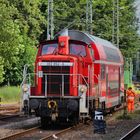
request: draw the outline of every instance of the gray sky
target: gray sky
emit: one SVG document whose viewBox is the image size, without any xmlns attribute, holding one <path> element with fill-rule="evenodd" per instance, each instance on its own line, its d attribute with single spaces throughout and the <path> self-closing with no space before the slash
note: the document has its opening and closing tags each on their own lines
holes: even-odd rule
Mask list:
<svg viewBox="0 0 140 140">
<path fill-rule="evenodd" d="M 140 0 L 136 0 L 136 2 L 137 12 L 136 12 L 138 17 L 140 18 Z"/>
<path fill-rule="evenodd" d="M 140 0 L 136 0 L 137 12 L 136 12 L 138 19 L 139 17 L 139 23 L 140 21 Z M 140 22 L 139 24 L 139 34 L 140 32 Z"/>
</svg>

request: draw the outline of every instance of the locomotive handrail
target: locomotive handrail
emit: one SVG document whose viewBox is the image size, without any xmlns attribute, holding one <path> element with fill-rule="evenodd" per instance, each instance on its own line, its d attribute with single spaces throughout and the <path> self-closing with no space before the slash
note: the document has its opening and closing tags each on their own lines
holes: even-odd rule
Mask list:
<svg viewBox="0 0 140 140">
<path fill-rule="evenodd" d="M 65 77 L 65 75 L 76 76 L 81 76 L 81 77 L 84 81 L 87 86 L 88 89 L 89 87 L 89 85 L 85 78 L 82 74 L 66 74 L 54 73 L 56 74 L 52 73 L 45 73 L 42 75 L 62 75 L 60 76 L 64 75 Z M 38 75 L 36 76 L 40 75 L 37 73 L 27 73 L 23 80 L 21 84 L 21 88 L 22 86 L 26 80 L 28 76 L 29 84 L 31 80 L 30 81 L 30 76 L 33 74 L 34 75 Z"/>
<path fill-rule="evenodd" d="M 23 78 L 26 76 L 28 67 L 28 64 L 25 64 L 24 67 L 23 74 Z"/>
<path fill-rule="evenodd" d="M 75 76 L 73 75 L 77 76 L 78 75 L 82 77 L 87 86 L 89 86 L 89 85 L 86 80 L 82 74 L 61 74 L 57 73 L 59 74 L 50 73 L 46 73 L 42 75 L 71 75 Z M 37 75 L 38 77 L 38 73 L 30 73 L 26 74 L 26 75 L 21 84 L 22 86 L 27 77 L 33 74 Z M 30 79 L 29 80 L 30 82 Z"/>
<path fill-rule="evenodd" d="M 22 86 L 25 81 L 28 74 L 28 72 L 27 74 L 28 64 L 26 64 L 24 65 L 23 74 L 23 79 L 21 85 Z"/>
<path fill-rule="evenodd" d="M 42 75 L 70 75 L 71 77 L 71 75 L 75 76 L 79 76 L 78 75 L 82 77 L 83 78 L 85 83 L 86 83 L 87 87 L 89 85 L 86 80 L 82 74 L 61 74 L 57 73 L 59 74 L 50 73 L 46 73 Z M 37 73 L 37 75 L 38 75 L 38 74 Z"/>
<path fill-rule="evenodd" d="M 28 64 L 26 64 L 24 65 L 23 74 L 23 79 L 20 85 L 21 93 L 20 97 L 21 96 L 20 102 L 21 106 L 20 104 L 20 111 L 22 111 L 23 99 L 22 101 L 23 95 L 23 91 L 22 87 L 24 83 L 25 85 L 25 81 L 28 74 L 27 75 Z"/>
<path fill-rule="evenodd" d="M 81 83 L 82 84 L 81 80 L 80 82 L 80 76 L 82 80 L 83 78 L 83 81 L 87 87 L 87 97 L 86 95 L 87 101 L 87 109 L 89 109 L 89 102 L 88 104 L 89 100 L 89 85 L 85 78 L 82 74 L 64 74 L 60 73 L 62 74 L 58 73 L 44 73 L 43 72 L 42 77 L 45 76 L 45 84 L 46 82 L 45 87 L 45 95 L 41 96 L 38 97 L 47 97 L 47 85 L 46 87 L 47 83 L 47 76 L 52 75 L 57 76 L 59 76 L 57 75 L 62 76 L 61 85 L 62 83 L 62 88 L 60 89 L 62 97 L 65 97 L 64 92 L 65 85 L 64 84 L 64 76 L 68 75 L 71 76 L 78 76 L 78 77 L 77 81 L 78 79 L 77 83 L 76 87 L 77 85 L 77 89 Z M 29 73 L 27 74 L 26 74 L 21 84 L 21 89 L 23 85 L 23 84 L 27 84 L 27 85 L 31 86 L 31 77 L 30 79 L 31 75 L 38 76 L 39 76 L 39 73 Z M 32 96 L 29 92 L 29 98 L 32 98 Z M 80 97 L 79 94 L 78 97 Z M 22 95 L 23 97 L 23 92 Z"/>
</svg>

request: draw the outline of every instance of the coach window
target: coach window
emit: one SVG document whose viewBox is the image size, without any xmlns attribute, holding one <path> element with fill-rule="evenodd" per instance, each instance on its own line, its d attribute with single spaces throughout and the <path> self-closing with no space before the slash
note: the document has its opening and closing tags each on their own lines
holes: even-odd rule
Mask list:
<svg viewBox="0 0 140 140">
<path fill-rule="evenodd" d="M 101 79 L 103 80 L 105 77 L 105 65 L 103 63 L 101 66 Z"/>
<path fill-rule="evenodd" d="M 124 65 L 120 66 L 121 71 L 120 69 L 120 72 L 121 76 L 122 76 L 125 74 L 123 73 L 124 69 Z"/>
</svg>

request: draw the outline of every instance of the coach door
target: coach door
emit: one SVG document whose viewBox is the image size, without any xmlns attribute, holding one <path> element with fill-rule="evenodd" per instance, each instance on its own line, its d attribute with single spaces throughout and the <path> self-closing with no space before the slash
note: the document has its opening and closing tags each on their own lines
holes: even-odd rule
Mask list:
<svg viewBox="0 0 140 140">
<path fill-rule="evenodd" d="M 121 90 L 120 91 L 121 87 L 121 72 L 122 74 L 121 66 L 119 66 L 118 70 L 119 68 L 119 78 L 118 83 L 119 81 L 118 86 L 119 84 L 118 89 L 118 95 L 119 97 L 118 104 L 121 104 L 121 92 L 120 94 Z"/>
<path fill-rule="evenodd" d="M 108 91 L 109 87 L 108 74 L 108 66 L 106 64 L 106 96 L 108 99 L 109 91 L 109 89 Z"/>
</svg>

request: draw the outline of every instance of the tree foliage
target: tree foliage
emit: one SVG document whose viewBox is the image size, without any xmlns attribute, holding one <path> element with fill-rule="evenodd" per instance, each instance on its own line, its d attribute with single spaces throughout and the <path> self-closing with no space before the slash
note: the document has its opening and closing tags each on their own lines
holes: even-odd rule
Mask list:
<svg viewBox="0 0 140 140">
<path fill-rule="evenodd" d="M 0 72 L 2 73 L 6 73 L 6 71 L 10 71 L 12 68 L 12 64 L 17 62 L 19 58 L 17 57 L 20 51 L 21 48 L 22 50 L 22 47 L 20 47 L 22 42 L 22 40 L 19 34 L 20 34 L 19 26 L 16 24 L 14 22 L 11 17 L 12 17 L 15 12 L 17 12 L 17 11 L 14 7 L 10 6 L 9 5 L 8 3 L 4 2 L 4 0 L 0 3 L 1 14 L 0 15 L 0 32 L 0 56 L 3 61 L 1 61 L 1 62 L 3 66 L 5 71 Z M 5 79 L 6 80 L 5 76 L 1 79 Z"/>
<path fill-rule="evenodd" d="M 0 84 L 7 84 L 8 82 L 15 85 L 20 84 L 22 77 L 22 71 L 25 64 L 30 64 L 30 71 L 33 71 L 33 65 L 36 53 L 35 47 L 41 39 L 46 39 L 47 21 L 47 16 L 48 12 L 47 8 L 48 0 L 0 0 L 0 10 L 1 8 L 0 17 Z M 135 14 L 135 9 L 134 4 L 135 0 L 119 0 L 119 29 L 120 47 L 125 57 L 134 57 L 135 52 L 140 49 L 140 38 L 137 32 L 137 20 Z M 65 28 L 74 29 L 79 30 L 86 31 L 86 0 L 54 0 L 54 32 L 57 33 L 61 30 Z M 93 22 L 92 26 L 93 30 L 93 34 L 108 40 L 112 41 L 112 32 L 113 4 L 113 0 L 93 0 Z"/>
</svg>

